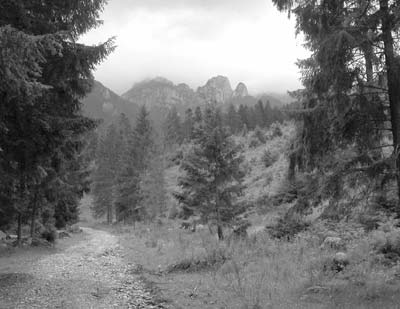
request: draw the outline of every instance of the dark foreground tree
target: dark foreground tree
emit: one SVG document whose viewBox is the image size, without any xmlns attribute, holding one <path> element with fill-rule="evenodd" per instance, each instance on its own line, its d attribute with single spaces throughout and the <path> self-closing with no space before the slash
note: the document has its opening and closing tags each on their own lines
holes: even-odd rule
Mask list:
<svg viewBox="0 0 400 309">
<path fill-rule="evenodd" d="M 313 1 L 287 0 L 273 0 L 278 8 L 296 16 L 297 31 L 304 34 L 307 47 L 312 53 L 310 58 L 299 62 L 303 75 L 303 82 L 305 89 L 300 96 L 304 109 L 301 115 L 301 129 L 294 157 L 302 159 L 301 166 L 310 170 L 323 166 L 331 154 L 346 149 L 351 151 L 352 155 L 342 156 L 341 161 L 333 160 L 337 163 L 333 174 L 339 190 L 345 182 L 338 179 L 351 173 L 375 182 L 380 191 L 388 184 L 397 183 L 397 213 L 400 214 L 400 86 L 399 54 L 398 50 L 400 25 L 398 21 L 400 17 L 400 5 L 398 1 L 390 0 L 334 0 Z M 392 153 L 389 158 L 385 149 Z"/>
<path fill-rule="evenodd" d="M 89 92 L 93 81 L 92 69 L 112 51 L 112 40 L 98 46 L 87 46 L 77 43 L 79 36 L 101 23 L 98 19 L 105 0 L 39 1 L 18 0 L 12 1 L 0 0 L 0 150 L 0 158 L 1 170 L 8 176 L 0 178 L 2 194 L 8 205 L 0 207 L 7 211 L 7 217 L 18 222 L 18 235 L 21 239 L 21 224 L 30 216 L 33 223 L 39 216 L 42 206 L 55 208 L 58 203 L 49 192 L 55 182 L 68 186 L 69 182 L 57 181 L 58 177 L 66 179 L 63 167 L 77 160 L 79 156 L 72 155 L 71 149 L 79 149 L 79 136 L 94 127 L 94 122 L 82 116 L 80 100 Z M 68 190 L 70 195 L 81 194 L 74 190 Z M 72 196 L 71 200 L 78 200 Z"/>
<path fill-rule="evenodd" d="M 188 213 L 192 212 L 196 214 L 200 214 L 204 220 L 216 222 L 219 240 L 223 239 L 223 226 L 231 223 L 245 210 L 236 201 L 236 197 L 241 194 L 243 174 L 240 167 L 242 160 L 239 147 L 235 144 L 221 124 L 221 120 L 218 112 L 210 109 L 205 112 L 206 114 L 203 132 L 197 132 L 197 136 L 189 152 L 181 164 L 184 174 L 179 180 L 179 184 L 183 191 L 179 193 L 175 193 L 175 197 L 181 203 Z"/>
</svg>

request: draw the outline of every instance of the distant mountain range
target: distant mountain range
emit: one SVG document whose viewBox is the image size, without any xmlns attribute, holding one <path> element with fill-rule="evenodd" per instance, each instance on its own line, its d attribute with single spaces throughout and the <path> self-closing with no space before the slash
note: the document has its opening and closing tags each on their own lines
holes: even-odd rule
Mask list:
<svg viewBox="0 0 400 309">
<path fill-rule="evenodd" d="M 130 118 L 135 118 L 138 113 L 139 109 L 139 105 L 133 103 L 129 101 L 124 99 L 97 81 L 95 81 L 92 90 L 86 97 L 82 102 L 83 113 L 88 116 L 92 118 L 98 119 L 102 119 L 108 121 L 116 117 L 122 113 L 124 113 Z"/>
<path fill-rule="evenodd" d="M 229 79 L 223 76 L 217 76 L 208 80 L 206 84 L 195 91 L 184 83 L 176 85 L 172 82 L 164 78 L 159 77 L 142 81 L 133 85 L 127 92 L 120 96 L 96 81 L 90 94 L 82 101 L 84 113 L 92 118 L 103 119 L 107 122 L 118 116 L 121 113 L 125 113 L 131 120 L 135 119 L 140 106 L 144 104 L 148 109 L 154 124 L 158 127 L 162 124 L 169 110 L 174 106 L 182 116 L 186 109 L 209 104 L 215 104 L 222 107 L 232 104 L 236 106 L 243 105 L 255 105 L 259 99 L 265 102 L 269 101 L 272 106 L 282 106 L 289 103 L 289 97 L 282 94 L 278 94 L 268 93 L 257 96 L 250 96 L 246 85 L 240 82 L 233 91 Z"/>
</svg>

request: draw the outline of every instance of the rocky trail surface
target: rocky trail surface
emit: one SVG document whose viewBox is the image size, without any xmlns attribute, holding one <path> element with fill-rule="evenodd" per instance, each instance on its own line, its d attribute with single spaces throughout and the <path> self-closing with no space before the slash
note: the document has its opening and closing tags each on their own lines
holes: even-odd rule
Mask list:
<svg viewBox="0 0 400 309">
<path fill-rule="evenodd" d="M 64 250 L 47 255 L 32 261 L 21 261 L 20 265 L 8 272 L 2 268 L 0 275 L 0 308 L 92 308 L 163 308 L 163 306 L 155 303 L 151 295 L 146 289 L 144 283 L 140 282 L 131 271 L 132 265 L 125 264 L 121 256 L 122 250 L 116 237 L 105 231 L 88 228 L 84 228 L 79 241 L 69 246 Z"/>
</svg>

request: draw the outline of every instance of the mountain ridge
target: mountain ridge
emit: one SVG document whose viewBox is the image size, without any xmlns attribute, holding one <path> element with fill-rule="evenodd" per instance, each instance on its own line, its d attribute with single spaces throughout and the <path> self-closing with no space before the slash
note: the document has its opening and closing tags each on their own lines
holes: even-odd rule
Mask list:
<svg viewBox="0 0 400 309">
<path fill-rule="evenodd" d="M 226 109 L 231 103 L 238 108 L 240 105 L 253 106 L 260 100 L 273 106 L 277 107 L 282 106 L 287 103 L 277 98 L 277 95 L 266 93 L 255 96 L 250 95 L 244 82 L 239 82 L 233 90 L 228 78 L 222 75 L 218 75 L 209 79 L 204 85 L 199 87 L 195 90 L 185 83 L 174 84 L 173 82 L 163 77 L 157 77 L 143 80 L 133 84 L 134 85 L 120 96 L 105 86 L 100 81 L 95 81 L 93 88 L 86 98 L 82 100 L 83 110 L 84 114 L 93 118 L 102 119 L 106 122 L 113 121 L 119 114 L 124 113 L 133 123 L 141 105 L 146 105 L 155 127 L 161 128 L 163 122 L 170 109 L 175 108 L 180 115 L 184 115 L 185 111 L 189 108 L 193 109 L 198 106 L 203 107 L 211 103 Z M 280 96 L 284 99 L 284 94 Z"/>
</svg>

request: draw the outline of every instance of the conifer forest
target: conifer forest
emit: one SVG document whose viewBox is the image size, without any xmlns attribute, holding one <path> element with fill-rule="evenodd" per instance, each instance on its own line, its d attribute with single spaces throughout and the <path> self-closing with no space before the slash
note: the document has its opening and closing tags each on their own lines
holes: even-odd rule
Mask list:
<svg viewBox="0 0 400 309">
<path fill-rule="evenodd" d="M 162 1 L 158 0 L 0 0 L 0 308 L 212 308 L 254 309 L 269 308 L 400 308 L 400 1 L 394 0 L 217 0 Z"/>
</svg>

